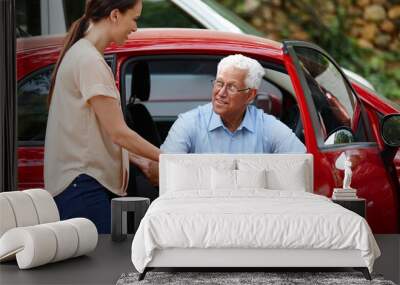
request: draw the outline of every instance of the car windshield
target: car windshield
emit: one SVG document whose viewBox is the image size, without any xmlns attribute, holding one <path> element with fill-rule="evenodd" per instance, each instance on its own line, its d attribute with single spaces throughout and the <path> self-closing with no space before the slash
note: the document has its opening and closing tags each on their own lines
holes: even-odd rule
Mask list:
<svg viewBox="0 0 400 285">
<path fill-rule="evenodd" d="M 223 17 L 232 23 L 233 23 L 244 32 L 244 33 L 258 36 L 265 37 L 266 35 L 249 24 L 237 15 L 225 7 L 218 3 L 214 0 L 203 0 L 203 2 L 209 6 L 215 11 Z"/>
</svg>

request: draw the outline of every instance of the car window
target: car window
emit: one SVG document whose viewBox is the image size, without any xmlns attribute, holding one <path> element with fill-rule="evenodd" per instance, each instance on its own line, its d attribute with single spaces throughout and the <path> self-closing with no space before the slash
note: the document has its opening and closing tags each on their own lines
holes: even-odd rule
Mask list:
<svg viewBox="0 0 400 285">
<path fill-rule="evenodd" d="M 316 50 L 304 47 L 295 47 L 296 54 L 298 58 L 309 89 L 311 93 L 313 104 L 317 114 L 318 122 L 320 128 L 318 133 L 322 134 L 325 145 L 359 142 L 367 142 L 371 141 L 363 113 L 362 106 L 345 80 L 342 75 L 333 63 L 325 56 Z M 347 140 L 343 140 L 344 129 L 350 132 Z M 339 131 L 342 138 L 334 140 L 334 137 Z"/>
<path fill-rule="evenodd" d="M 26 37 L 40 35 L 42 34 L 41 23 L 41 9 L 40 0 L 19 0 L 15 1 L 16 25 L 16 33 L 17 37 Z"/>
<path fill-rule="evenodd" d="M 63 4 L 66 27 L 70 27 L 74 21 L 75 21 L 83 15 L 85 11 L 85 1 L 79 0 L 81 1 L 73 0 L 74 1 L 68 0 L 63 0 L 62 3 Z"/>
<path fill-rule="evenodd" d="M 49 91 L 53 66 L 48 66 L 46 67 L 34 72 L 23 79 L 18 85 L 18 95 L 17 99 L 18 107 L 18 139 L 20 143 L 44 143 L 48 113 L 47 98 Z M 114 72 L 114 57 L 107 55 L 105 59 L 107 63 Z"/>
<path fill-rule="evenodd" d="M 138 26 L 141 28 L 145 28 L 160 27 L 167 28 L 171 27 L 180 28 L 205 28 L 193 18 L 184 11 L 178 7 L 170 1 L 164 0 L 144 0 L 142 13 L 138 22 Z"/>
<path fill-rule="evenodd" d="M 164 139 L 170 127 L 179 114 L 210 102 L 212 90 L 211 82 L 215 77 L 220 57 L 202 56 L 183 56 L 149 57 L 133 58 L 124 64 L 121 70 L 121 87 L 127 103 L 132 105 L 131 89 L 140 90 L 145 90 L 141 85 L 144 80 L 139 76 L 137 82 L 138 86 L 132 86 L 132 78 L 133 66 L 139 62 L 147 64 L 150 80 L 150 94 L 148 100 L 140 103 L 146 106 L 161 133 L 161 138 Z M 277 71 L 266 67 L 266 76 L 262 81 L 256 99 L 253 104 L 267 113 L 275 116 L 294 130 L 299 125 L 300 117 L 291 81 L 288 74 L 283 71 Z M 300 123 L 297 135 L 302 135 L 302 127 Z M 141 101 L 136 98 L 136 102 Z"/>
<path fill-rule="evenodd" d="M 52 67 L 47 67 L 34 73 L 20 83 L 18 87 L 18 95 L 17 99 L 18 103 L 18 140 L 21 142 L 43 142 L 45 137 L 46 124 L 48 111 L 47 110 L 47 98 L 49 90 L 52 70 Z"/>
<path fill-rule="evenodd" d="M 149 69 L 151 89 L 148 102 L 144 102 L 150 113 L 157 120 L 162 120 L 162 117 L 175 117 L 180 113 L 185 112 L 199 105 L 209 102 L 211 97 L 211 80 L 215 78 L 217 67 L 217 61 L 213 60 L 161 59 L 159 60 L 146 60 Z M 128 103 L 131 95 L 132 65 L 136 62 L 133 61 L 126 66 L 125 70 L 128 71 L 124 75 L 126 101 Z"/>
</svg>

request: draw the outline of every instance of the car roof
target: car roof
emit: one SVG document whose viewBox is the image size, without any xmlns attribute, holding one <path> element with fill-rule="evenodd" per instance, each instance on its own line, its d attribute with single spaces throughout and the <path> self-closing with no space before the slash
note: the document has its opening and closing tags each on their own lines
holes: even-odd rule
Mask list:
<svg viewBox="0 0 400 285">
<path fill-rule="evenodd" d="M 35 36 L 23 38 L 18 38 L 17 41 L 16 50 L 17 54 L 20 53 L 28 51 L 32 51 L 38 49 L 54 48 L 55 47 L 59 48 L 63 44 L 64 36 L 66 35 L 47 35 L 45 36 Z"/>
<path fill-rule="evenodd" d="M 107 48 L 106 53 L 110 53 L 129 52 L 142 50 L 146 54 L 151 54 L 155 49 L 157 53 L 163 50 L 172 51 L 186 50 L 192 53 L 195 51 L 203 52 L 207 51 L 211 54 L 221 54 L 229 52 L 236 52 L 239 50 L 244 53 L 255 55 L 263 54 L 279 61 L 283 60 L 283 47 L 282 43 L 260 37 L 242 34 L 200 29 L 157 28 L 148 28 L 144 29 L 139 29 L 136 33 L 132 33 L 129 38 L 123 46 L 118 46 L 112 45 Z M 63 44 L 65 35 L 61 35 L 41 36 L 17 39 L 17 74 L 18 80 L 32 71 L 40 67 L 54 64 L 58 57 L 58 53 Z M 21 59 L 27 57 L 31 58 L 32 64 L 27 64 Z"/>
<path fill-rule="evenodd" d="M 120 51 L 129 50 L 141 43 L 147 42 L 153 45 L 159 45 L 168 44 L 170 45 L 177 44 L 181 45 L 186 43 L 193 45 L 194 42 L 201 43 L 206 43 L 210 45 L 227 44 L 231 44 L 249 46 L 255 45 L 275 52 L 282 53 L 282 44 L 276 41 L 271 40 L 255 36 L 227 32 L 215 31 L 203 29 L 160 28 L 148 28 L 144 29 L 140 29 L 136 32 L 131 34 L 125 44 L 121 46 L 112 45 L 107 48 L 106 52 L 114 51 Z M 63 44 L 65 35 L 52 35 L 50 36 L 40 36 L 18 39 L 17 42 L 17 53 L 31 52 L 36 50 L 53 49 L 59 49 Z"/>
</svg>

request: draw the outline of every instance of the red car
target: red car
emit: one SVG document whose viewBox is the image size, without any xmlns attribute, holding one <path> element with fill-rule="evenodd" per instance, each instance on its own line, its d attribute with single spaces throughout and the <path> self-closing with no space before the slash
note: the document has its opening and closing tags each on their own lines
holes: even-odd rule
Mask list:
<svg viewBox="0 0 400 285">
<path fill-rule="evenodd" d="M 163 141 L 178 114 L 210 101 L 211 95 L 211 80 L 215 77 L 217 64 L 221 57 L 239 52 L 257 59 L 264 66 L 266 73 L 254 104 L 276 117 L 290 127 L 306 146 L 308 152 L 314 154 L 314 193 L 331 197 L 333 188 L 342 186 L 343 170 L 338 169 L 337 160 L 342 153 L 351 158 L 353 173 L 352 186 L 358 190 L 358 196 L 367 199 L 367 219 L 374 233 L 400 233 L 399 213 L 400 197 L 400 152 L 397 148 L 400 144 L 400 108 L 355 82 L 349 82 L 333 59 L 316 45 L 294 41 L 280 43 L 258 37 L 204 30 L 178 29 L 143 29 L 133 34 L 124 46 L 109 46 L 104 57 L 114 72 L 116 81 L 120 89 L 125 114 L 128 125 L 157 146 Z M 20 189 L 43 187 L 43 149 L 47 116 L 47 98 L 51 73 L 62 44 L 62 37 L 42 37 L 18 40 L 17 53 L 18 93 L 18 172 Z M 131 181 L 131 187 L 140 188 L 144 180 L 137 177 L 136 181 Z"/>
</svg>

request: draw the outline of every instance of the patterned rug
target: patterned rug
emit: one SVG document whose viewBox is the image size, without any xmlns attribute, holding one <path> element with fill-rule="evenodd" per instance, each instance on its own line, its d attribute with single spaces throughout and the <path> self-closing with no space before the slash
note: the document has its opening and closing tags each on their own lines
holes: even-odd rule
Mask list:
<svg viewBox="0 0 400 285">
<path fill-rule="evenodd" d="M 372 274 L 372 281 L 366 280 L 361 272 L 157 272 L 151 271 L 146 274 L 145 280 L 138 281 L 139 273 L 132 273 L 122 274 L 116 284 L 119 285 L 131 285 L 138 284 L 142 285 L 149 284 L 157 284 L 161 285 L 165 284 L 178 285 L 194 284 L 233 285 L 259 284 L 276 285 L 320 284 L 337 285 L 344 285 L 349 284 L 359 285 L 357 284 L 395 285 L 393 281 L 384 280 L 382 276 Z"/>
</svg>

